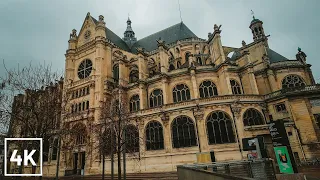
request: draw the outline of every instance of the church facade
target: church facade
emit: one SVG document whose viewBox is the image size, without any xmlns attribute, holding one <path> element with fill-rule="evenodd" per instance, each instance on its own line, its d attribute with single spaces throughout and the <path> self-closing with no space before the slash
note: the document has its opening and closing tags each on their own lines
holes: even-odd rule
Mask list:
<svg viewBox="0 0 320 180">
<path fill-rule="evenodd" d="M 248 24 L 254 40 L 248 44 L 243 41 L 241 47 L 229 47 L 222 44 L 221 27 L 215 24 L 207 39 L 199 38 L 182 22 L 167 28 L 141 39 L 136 38 L 129 18 L 123 39 L 110 30 L 101 14 L 97 20 L 88 13 L 79 32 L 74 29 L 70 35 L 69 46 L 66 52 L 64 90 L 72 93 L 73 98 L 69 105 L 72 113 L 76 116 L 83 114 L 87 118 L 78 118 L 64 119 L 62 123 L 68 123 L 70 127 L 84 127 L 86 136 L 79 140 L 81 148 L 72 149 L 67 152 L 61 150 L 60 175 L 81 169 L 86 174 L 100 174 L 102 167 L 101 160 L 92 154 L 92 144 L 97 143 L 90 128 L 94 124 L 99 122 L 99 112 L 102 101 L 114 95 L 120 84 L 128 101 L 128 109 L 135 118 L 135 123 L 140 141 L 138 151 L 140 157 L 127 157 L 127 172 L 138 172 L 175 171 L 176 165 L 197 162 L 197 153 L 213 152 L 215 161 L 241 160 L 247 159 L 247 152 L 243 150 L 242 139 L 263 135 L 269 157 L 274 158 L 271 138 L 267 124 L 272 120 L 284 120 L 292 149 L 296 161 L 318 157 L 320 115 L 320 88 L 315 82 L 304 52 L 299 49 L 295 59 L 288 59 L 271 49 L 261 20 L 255 18 Z M 55 175 L 55 161 L 45 163 L 44 174 Z M 106 160 L 106 173 L 110 172 L 110 159 Z"/>
</svg>

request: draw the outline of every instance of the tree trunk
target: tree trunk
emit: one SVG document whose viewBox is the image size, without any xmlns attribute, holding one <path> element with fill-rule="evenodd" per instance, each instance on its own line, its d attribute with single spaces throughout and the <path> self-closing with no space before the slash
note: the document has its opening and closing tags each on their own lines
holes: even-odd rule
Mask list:
<svg viewBox="0 0 320 180">
<path fill-rule="evenodd" d="M 111 144 L 110 142 L 111 146 L 110 145 L 111 149 L 111 180 L 114 180 L 114 146 L 115 148 L 114 143 L 116 143 L 112 141 L 114 141 L 113 132 L 113 125 L 112 123 L 111 132 Z"/>
<path fill-rule="evenodd" d="M 102 153 L 103 151 L 102 160 L 102 180 L 106 179 L 105 178 L 105 152 L 103 148 Z"/>
<path fill-rule="evenodd" d="M 60 136 L 58 142 L 57 157 L 56 171 L 56 175 L 55 180 L 58 180 L 59 175 L 60 161 L 60 154 L 61 144 L 61 140 Z"/>
<path fill-rule="evenodd" d="M 123 146 L 123 180 L 126 180 L 126 136 L 125 132 L 126 134 L 126 130 L 124 127 L 123 134 L 124 143 Z"/>
<path fill-rule="evenodd" d="M 118 180 L 121 180 L 121 148 L 119 140 L 120 142 L 120 137 L 118 140 L 119 145 L 118 146 L 118 153 L 117 151 L 118 159 Z"/>
</svg>

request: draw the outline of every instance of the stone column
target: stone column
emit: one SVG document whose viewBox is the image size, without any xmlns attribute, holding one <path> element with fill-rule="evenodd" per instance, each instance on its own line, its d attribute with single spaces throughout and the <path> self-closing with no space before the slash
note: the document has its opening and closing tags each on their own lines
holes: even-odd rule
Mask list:
<svg viewBox="0 0 320 180">
<path fill-rule="evenodd" d="M 140 146 L 139 150 L 141 155 L 145 154 L 145 145 L 146 147 L 145 140 L 146 140 L 145 137 L 144 131 L 145 133 L 144 126 L 145 124 L 143 119 L 141 118 L 139 118 L 137 123 L 139 132 L 139 146 Z"/>
<path fill-rule="evenodd" d="M 253 68 L 254 67 L 250 68 L 248 73 L 251 87 L 252 93 L 253 94 L 259 94 L 259 93 L 256 80 L 255 76 L 253 72 Z"/>
<path fill-rule="evenodd" d="M 123 60 L 119 60 L 119 85 L 121 86 L 125 86 L 128 82 L 127 83 L 127 79 L 126 75 L 127 75 L 125 67 L 125 62 Z"/>
<path fill-rule="evenodd" d="M 171 130 L 169 122 L 169 117 L 166 113 L 162 113 L 161 118 L 162 121 L 164 126 L 163 128 L 164 132 L 163 130 L 164 136 L 164 146 L 166 153 L 171 153 L 172 151 L 172 145 Z"/>
<path fill-rule="evenodd" d="M 245 155 L 241 150 L 243 148 L 242 145 L 242 138 L 244 138 L 244 134 L 243 129 L 244 127 L 241 116 L 241 110 L 243 107 L 238 102 L 234 102 L 231 106 L 230 109 L 234 117 L 230 117 L 235 120 L 233 120 L 233 124 L 236 141 L 236 144 L 237 142 L 239 149 L 239 153 L 241 154 L 241 158 L 242 160 Z"/>
<path fill-rule="evenodd" d="M 162 83 L 163 99 L 163 104 L 168 104 L 169 102 L 170 90 L 169 92 L 168 85 L 168 80 L 166 76 L 162 76 Z"/>
<path fill-rule="evenodd" d="M 206 126 L 204 118 L 204 112 L 200 109 L 198 108 L 193 110 L 194 117 L 197 124 L 197 136 L 200 144 L 200 148 L 202 152 L 208 150 L 208 143 L 207 134 L 205 132 Z"/>
<path fill-rule="evenodd" d="M 268 78 L 271 88 L 272 92 L 279 90 L 279 87 L 277 82 L 275 76 L 274 72 L 272 70 L 268 70 L 267 73 Z"/>
<path fill-rule="evenodd" d="M 194 97 L 192 98 L 197 99 L 199 98 L 199 92 L 196 78 L 195 73 L 195 69 L 191 69 L 190 75 L 191 73 L 191 79 L 193 90 L 193 95 Z"/>
<path fill-rule="evenodd" d="M 140 109 L 144 109 L 148 107 L 147 100 L 147 98 L 146 85 L 141 82 L 140 82 L 139 86 L 139 90 L 140 104 Z"/>
</svg>

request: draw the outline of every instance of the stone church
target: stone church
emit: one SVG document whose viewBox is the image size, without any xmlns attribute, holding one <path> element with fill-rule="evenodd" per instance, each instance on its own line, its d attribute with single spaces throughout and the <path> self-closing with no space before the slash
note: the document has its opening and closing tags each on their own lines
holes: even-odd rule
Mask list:
<svg viewBox="0 0 320 180">
<path fill-rule="evenodd" d="M 176 171 L 176 165 L 197 162 L 197 153 L 211 152 L 213 161 L 247 160 L 247 151 L 243 151 L 242 139 L 259 136 L 263 136 L 269 158 L 275 158 L 270 135 L 267 124 L 272 120 L 284 120 L 288 136 L 296 162 L 317 157 L 319 153 L 318 147 L 320 135 L 320 87 L 316 84 L 304 52 L 299 48 L 295 59 L 289 59 L 276 52 L 268 42 L 268 36 L 262 21 L 254 17 L 248 25 L 254 41 L 248 43 L 242 41 L 242 47 L 230 47 L 222 44 L 222 27 L 215 24 L 206 39 L 199 38 L 183 21 L 140 39 L 135 36 L 131 20 L 128 17 L 127 26 L 122 38 L 110 30 L 102 15 L 96 19 L 88 13 L 79 32 L 74 29 L 70 34 L 69 45 L 65 55 L 65 67 L 64 90 L 73 94 L 70 102 L 71 112 L 75 117 L 86 113 L 86 118 L 63 119 L 72 127 L 83 127 L 85 134 L 77 139 L 79 148 L 61 153 L 60 175 L 76 173 L 81 170 L 86 174 L 101 174 L 102 161 L 90 154 L 90 142 L 96 143 L 89 126 L 100 121 L 99 108 L 103 100 L 113 95 L 120 84 L 128 101 L 128 109 L 134 117 L 140 142 L 137 151 L 139 158 L 128 156 L 127 161 L 127 172 L 153 172 Z M 44 175 L 55 175 L 55 161 L 44 162 Z M 106 161 L 106 173 L 110 173 L 110 159 Z"/>
</svg>

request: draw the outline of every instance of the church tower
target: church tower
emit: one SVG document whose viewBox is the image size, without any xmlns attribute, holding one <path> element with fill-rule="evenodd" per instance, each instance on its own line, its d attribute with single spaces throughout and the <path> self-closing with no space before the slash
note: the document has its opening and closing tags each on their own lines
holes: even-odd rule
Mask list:
<svg viewBox="0 0 320 180">
<path fill-rule="evenodd" d="M 255 41 L 266 38 L 263 27 L 263 22 L 260 20 L 255 18 L 255 16 L 253 16 L 253 20 L 252 20 L 250 25 L 249 28 L 251 29 L 253 37 L 254 42 Z"/>
<path fill-rule="evenodd" d="M 132 46 L 137 40 L 135 36 L 135 34 L 133 30 L 132 29 L 131 25 L 131 21 L 129 17 L 128 18 L 127 23 L 127 27 L 125 32 L 124 33 L 124 37 L 123 39 L 130 48 L 132 47 Z"/>
</svg>

